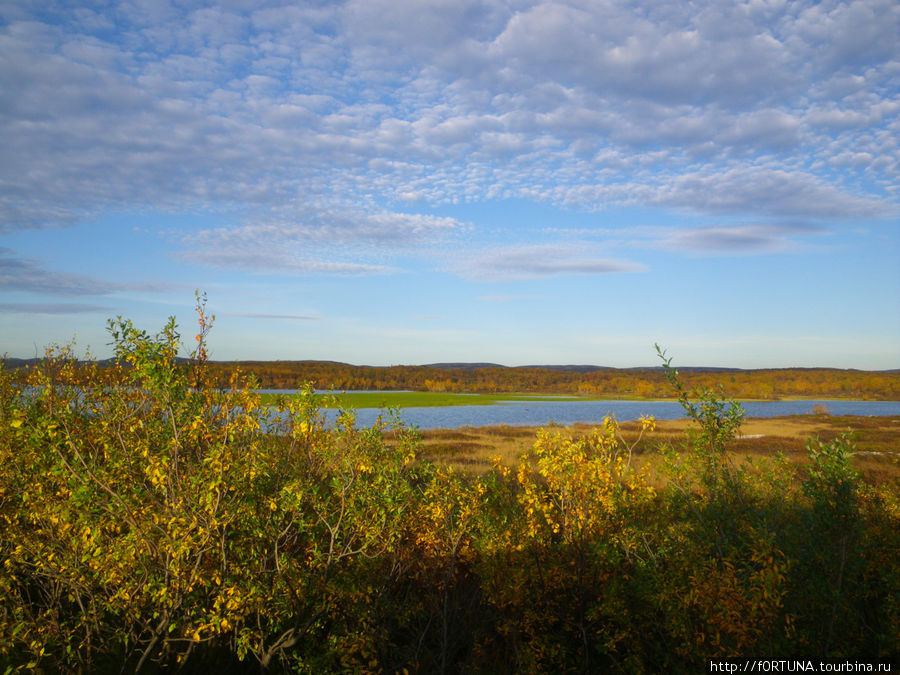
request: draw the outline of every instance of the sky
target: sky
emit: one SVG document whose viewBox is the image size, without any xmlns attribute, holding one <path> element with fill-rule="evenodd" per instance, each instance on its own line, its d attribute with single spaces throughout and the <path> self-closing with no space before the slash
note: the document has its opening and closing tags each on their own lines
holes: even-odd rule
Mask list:
<svg viewBox="0 0 900 675">
<path fill-rule="evenodd" d="M 900 4 L 893 0 L 798 2 L 767 0 L 534 2 L 527 0 L 352 0 L 341 2 L 139 0 L 83 2 L 0 2 L 0 354 L 28 359 L 72 340 L 78 353 L 109 357 L 108 318 L 123 316 L 153 334 L 175 315 L 188 349 L 193 341 L 195 290 L 205 292 L 216 321 L 209 338 L 212 359 L 319 359 L 373 365 L 479 362 L 530 364 L 658 365 L 653 346 L 657 342 L 682 366 L 900 368 Z"/>
</svg>

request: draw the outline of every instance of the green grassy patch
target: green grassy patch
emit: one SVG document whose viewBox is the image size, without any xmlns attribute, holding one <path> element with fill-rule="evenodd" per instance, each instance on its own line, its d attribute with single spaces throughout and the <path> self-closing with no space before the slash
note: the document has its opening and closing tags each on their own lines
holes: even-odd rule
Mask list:
<svg viewBox="0 0 900 675">
<path fill-rule="evenodd" d="M 429 392 L 357 392 L 323 395 L 320 402 L 322 407 L 374 408 L 392 407 L 401 408 L 482 405 L 491 405 L 503 402 L 529 402 L 540 401 L 585 400 L 574 396 L 550 396 L 511 394 L 472 394 Z M 264 405 L 274 405 L 281 394 L 262 394 Z"/>
</svg>

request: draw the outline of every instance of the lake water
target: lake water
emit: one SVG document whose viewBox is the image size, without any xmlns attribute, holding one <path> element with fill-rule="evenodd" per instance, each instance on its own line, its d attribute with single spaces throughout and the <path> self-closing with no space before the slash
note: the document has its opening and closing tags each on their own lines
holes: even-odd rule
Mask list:
<svg viewBox="0 0 900 675">
<path fill-rule="evenodd" d="M 646 415 L 663 420 L 684 418 L 684 411 L 676 401 L 564 401 L 513 402 L 484 405 L 402 408 L 400 417 L 408 425 L 413 425 L 421 429 L 472 427 L 503 425 L 540 426 L 555 423 L 563 425 L 601 422 L 604 417 L 613 415 L 620 421 L 630 421 Z M 747 417 L 773 417 L 787 415 L 812 414 L 814 406 L 823 405 L 834 415 L 884 416 L 889 415 L 900 415 L 900 401 L 857 401 L 797 400 L 793 401 L 764 401 L 740 402 Z M 371 426 L 381 410 L 361 407 L 357 412 L 357 426 Z M 327 411 L 330 420 L 334 418 L 335 411 Z M 286 390 L 278 393 L 296 393 Z"/>
</svg>

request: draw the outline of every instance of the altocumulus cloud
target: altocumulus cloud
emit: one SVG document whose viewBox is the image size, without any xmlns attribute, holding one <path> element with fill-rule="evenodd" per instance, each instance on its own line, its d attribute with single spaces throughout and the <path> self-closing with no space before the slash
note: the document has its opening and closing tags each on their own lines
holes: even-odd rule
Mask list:
<svg viewBox="0 0 900 675">
<path fill-rule="evenodd" d="M 185 258 L 213 266 L 234 267 L 263 272 L 374 274 L 394 271 L 389 265 L 360 259 L 384 257 L 419 246 L 439 243 L 466 230 L 466 226 L 453 218 L 388 212 L 363 213 L 352 209 L 314 209 L 297 215 L 296 219 L 202 230 L 194 234 L 178 235 L 185 247 L 181 254 Z"/>
<path fill-rule="evenodd" d="M 896 205 L 890 206 L 881 200 L 851 195 L 822 180 L 803 173 L 770 168 L 744 167 L 720 173 L 687 173 L 672 177 L 665 186 L 661 186 L 649 200 L 661 205 L 688 208 L 698 213 L 739 213 L 756 212 L 762 215 L 778 217 L 813 217 L 832 219 L 885 216 L 898 210 Z"/>
<path fill-rule="evenodd" d="M 832 2 L 560 3 L 461 0 L 443 4 L 366 0 L 296 6 L 265 2 L 217 7 L 161 2 L 110 2 L 102 12 L 64 3 L 42 6 L 13 1 L 0 7 L 0 228 L 8 230 L 66 225 L 113 208 L 228 213 L 237 224 L 183 238 L 182 257 L 211 265 L 324 273 L 372 273 L 396 270 L 398 251 L 434 258 L 435 243 L 468 232 L 453 220 L 402 213 L 404 203 L 434 206 L 507 197 L 596 209 L 620 205 L 654 206 L 711 216 L 734 215 L 746 220 L 876 218 L 897 214 L 900 161 L 897 154 L 900 5 L 890 0 Z M 510 277 L 635 270 L 635 263 L 569 255 L 539 259 L 524 249 L 510 249 L 464 271 L 477 276 L 490 266 Z M 46 280 L 47 292 L 106 293 L 101 282 L 59 277 Z M 25 264 L 22 273 L 37 287 L 34 269 Z"/>
</svg>

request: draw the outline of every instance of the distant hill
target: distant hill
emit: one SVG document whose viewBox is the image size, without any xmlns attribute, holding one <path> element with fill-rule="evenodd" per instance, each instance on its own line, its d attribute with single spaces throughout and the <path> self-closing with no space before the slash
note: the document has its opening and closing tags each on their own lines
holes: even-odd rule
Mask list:
<svg viewBox="0 0 900 675">
<path fill-rule="evenodd" d="M 424 364 L 423 367 L 445 370 L 470 370 L 488 368 L 505 368 L 506 366 L 494 363 L 434 363 L 432 364 Z"/>
<path fill-rule="evenodd" d="M 467 371 L 492 368 L 497 369 L 519 370 L 532 369 L 563 372 L 582 373 L 591 373 L 603 371 L 663 371 L 659 365 L 622 367 L 581 364 L 558 365 L 550 364 L 535 364 L 512 366 L 489 362 L 446 362 L 416 365 L 398 366 L 371 366 L 331 360 L 288 360 L 284 359 L 270 360 L 259 359 L 257 360 L 210 360 L 210 364 L 221 366 L 249 366 L 253 365 L 297 367 L 322 365 L 352 368 L 373 368 L 378 369 L 398 367 L 403 368 L 430 368 L 440 370 L 454 370 Z M 821 371 L 875 373 L 893 374 L 900 373 L 900 368 L 877 370 L 862 370 L 851 368 L 821 367 L 797 367 L 751 368 L 700 366 L 680 366 L 676 367 L 682 373 L 777 372 L 797 371 L 804 372 Z M 0 361 L 5 369 L 13 369 L 39 365 L 44 358 L 20 358 L 0 356 Z M 116 360 L 109 358 L 96 361 L 99 366 L 110 366 Z M 190 360 L 184 357 L 177 357 L 176 361 L 182 363 Z"/>
<path fill-rule="evenodd" d="M 533 369 L 579 373 L 591 373 L 601 371 L 612 371 L 616 370 L 633 371 L 662 370 L 661 366 L 642 366 L 623 368 L 618 368 L 609 366 L 587 365 L 561 365 L 543 364 L 512 366 L 506 366 L 501 364 L 474 362 L 476 363 L 460 362 L 458 363 L 442 363 L 424 364 L 422 367 L 444 370 L 473 370 L 489 368 L 516 369 Z M 725 367 L 678 367 L 679 371 L 688 372 L 737 372 L 745 369 Z"/>
<path fill-rule="evenodd" d="M 567 372 L 586 373 L 609 370 L 613 370 L 611 367 L 590 365 L 530 365 L 528 366 L 519 366 L 519 368 L 541 369 L 546 370 Z"/>
<path fill-rule="evenodd" d="M 45 358 L 30 358 L 26 359 L 9 357 L 1 357 L 0 361 L 5 369 L 11 369 L 24 368 L 41 365 Z M 94 360 L 89 361 L 83 360 L 78 360 L 79 364 L 95 363 L 101 367 L 107 367 L 115 364 L 115 359 L 109 357 L 108 359 Z M 183 363 L 189 360 L 183 357 L 177 357 L 175 361 Z"/>
<path fill-rule="evenodd" d="M 12 369 L 21 368 L 37 364 L 42 360 L 35 358 L 28 359 L 16 358 L 2 358 L 0 361 L 5 369 Z"/>
<path fill-rule="evenodd" d="M 399 390 L 472 393 L 521 392 L 574 395 L 600 395 L 609 397 L 668 398 L 673 397 L 673 390 L 661 367 L 619 368 L 583 364 L 507 366 L 486 362 L 448 362 L 414 366 L 357 366 L 335 361 L 209 361 L 212 377 L 221 386 L 227 386 L 235 369 L 253 375 L 261 388 L 294 390 L 310 384 L 319 389 L 354 390 Z M 878 372 L 828 368 L 786 368 L 752 369 L 694 366 L 679 366 L 678 371 L 687 390 L 724 387 L 725 395 L 738 398 L 770 400 L 788 397 L 900 400 L 900 370 Z M 11 370 L 39 364 L 40 359 L 5 358 L 4 369 Z M 110 364 L 112 360 L 98 362 L 102 366 Z"/>
</svg>

